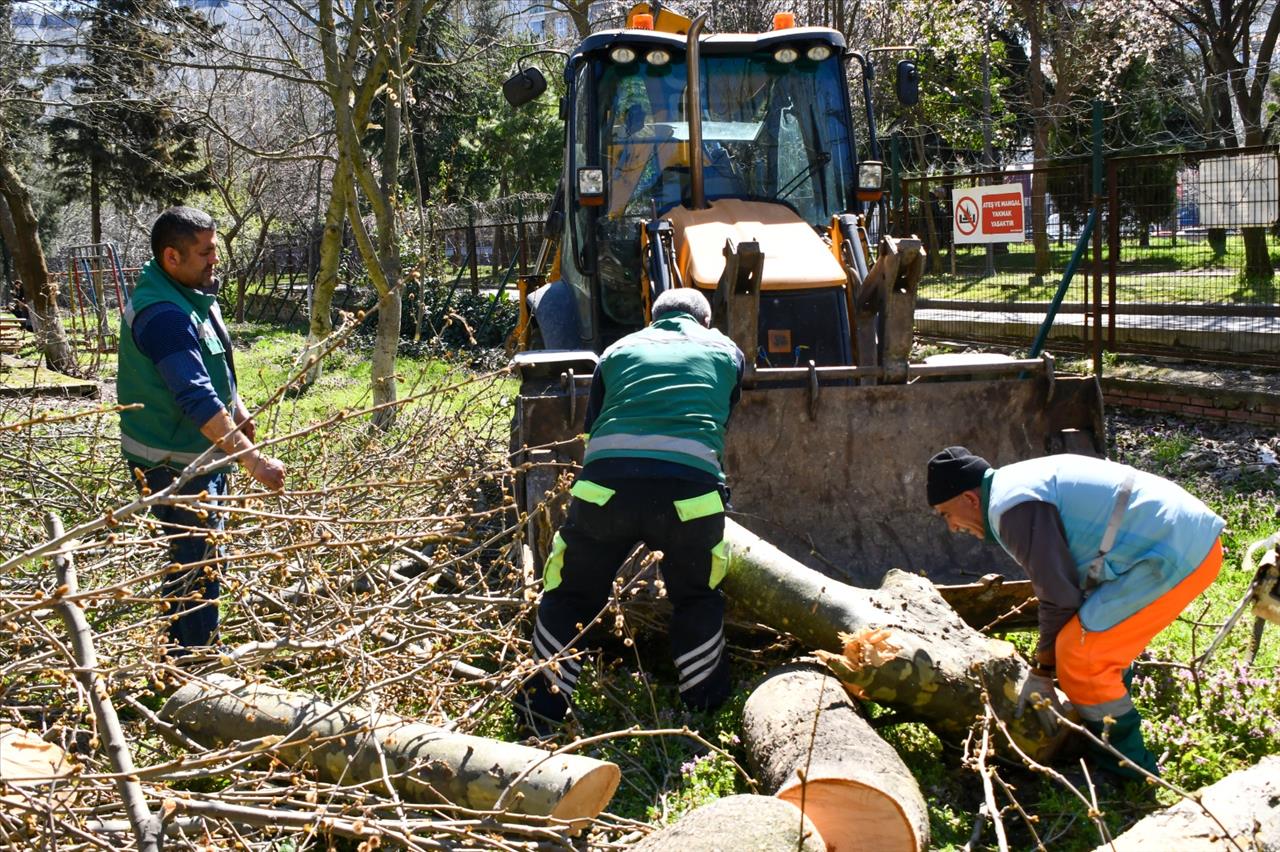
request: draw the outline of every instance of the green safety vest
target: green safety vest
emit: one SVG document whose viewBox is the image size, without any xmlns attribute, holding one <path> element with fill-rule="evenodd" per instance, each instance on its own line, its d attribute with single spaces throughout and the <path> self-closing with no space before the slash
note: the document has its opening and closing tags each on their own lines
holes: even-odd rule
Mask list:
<svg viewBox="0 0 1280 852">
<path fill-rule="evenodd" d="M 203 363 L 218 397 L 229 411 L 233 407 L 235 384 L 224 345 L 215 325 L 222 322 L 215 296 L 180 284 L 167 275 L 153 259 L 144 264 L 132 295 L 122 314 L 119 340 L 118 400 L 121 405 L 141 403 L 144 408 L 119 412 L 123 455 L 132 463 L 142 467 L 161 465 L 180 468 L 193 461 L 211 447 L 211 443 L 200 431 L 200 426 L 186 416 L 164 382 L 154 362 L 137 347 L 131 330 L 134 317 L 148 306 L 163 302 L 173 303 L 185 311 L 197 331 Z M 222 451 L 215 451 L 213 459 L 226 458 Z"/>
<path fill-rule="evenodd" d="M 646 328 L 623 338 L 605 350 L 599 365 L 606 393 L 586 447 L 584 464 L 606 458 L 645 458 L 679 463 L 714 474 L 723 482 L 721 463 L 731 393 L 738 380 L 735 343 L 719 332 L 704 327 L 688 314 L 666 315 Z"/>
</svg>

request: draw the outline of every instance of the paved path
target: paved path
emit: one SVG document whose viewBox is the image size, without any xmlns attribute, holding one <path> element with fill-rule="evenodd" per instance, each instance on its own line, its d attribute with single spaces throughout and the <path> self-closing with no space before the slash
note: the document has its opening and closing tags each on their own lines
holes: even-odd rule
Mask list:
<svg viewBox="0 0 1280 852">
<path fill-rule="evenodd" d="M 1280 319 L 1265 317 L 1174 316 L 1134 314 L 1119 314 L 1115 316 L 1116 340 L 1165 347 L 1179 347 L 1213 353 L 1239 352 L 1280 354 Z M 1009 311 L 969 311 L 930 308 L 916 310 L 915 323 L 918 331 L 925 334 L 947 334 L 981 325 L 997 337 L 1033 339 L 1044 319 L 1044 313 Z M 1057 316 L 1049 339 L 1084 339 L 1085 314 L 1077 312 L 1061 312 Z"/>
</svg>

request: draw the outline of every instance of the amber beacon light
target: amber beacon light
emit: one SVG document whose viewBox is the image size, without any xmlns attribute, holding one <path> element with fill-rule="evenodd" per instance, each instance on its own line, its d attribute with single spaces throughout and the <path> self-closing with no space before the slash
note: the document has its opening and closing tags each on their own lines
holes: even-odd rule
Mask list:
<svg viewBox="0 0 1280 852">
<path fill-rule="evenodd" d="M 796 26 L 795 14 L 792 12 L 778 12 L 774 14 L 773 23 L 773 30 L 779 30 L 790 29 Z"/>
</svg>

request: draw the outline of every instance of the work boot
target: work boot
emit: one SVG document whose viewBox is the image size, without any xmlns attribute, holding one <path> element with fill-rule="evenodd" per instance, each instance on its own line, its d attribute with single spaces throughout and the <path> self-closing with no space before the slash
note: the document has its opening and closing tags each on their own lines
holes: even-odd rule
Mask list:
<svg viewBox="0 0 1280 852">
<path fill-rule="evenodd" d="M 1145 746 L 1141 730 L 1141 718 L 1137 710 L 1130 710 L 1115 719 L 1109 726 L 1100 721 L 1084 720 L 1085 727 L 1101 739 L 1105 739 L 1114 748 L 1135 764 L 1153 775 L 1159 775 L 1156 758 Z M 1095 745 L 1092 749 L 1094 759 L 1099 767 L 1126 779 L 1138 779 L 1146 777 L 1132 766 L 1123 763 L 1110 751 Z"/>
</svg>

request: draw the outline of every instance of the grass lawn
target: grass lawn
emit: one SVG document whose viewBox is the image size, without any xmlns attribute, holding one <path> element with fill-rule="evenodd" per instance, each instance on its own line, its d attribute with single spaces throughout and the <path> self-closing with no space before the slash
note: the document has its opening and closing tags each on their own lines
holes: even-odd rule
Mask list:
<svg viewBox="0 0 1280 852">
<path fill-rule="evenodd" d="M 1245 261 L 1242 237 L 1229 235 L 1225 254 L 1215 257 L 1203 238 L 1193 242 L 1182 236 L 1175 242 L 1169 237 L 1151 236 L 1149 246 L 1141 247 L 1136 239 L 1125 241 L 1117 268 L 1117 300 L 1131 302 L 1187 302 L 1275 304 L 1280 296 L 1276 280 L 1245 281 L 1241 273 Z M 944 248 L 938 255 L 941 270 L 927 272 L 918 291 L 921 298 L 999 301 L 1046 301 L 1053 298 L 1074 248 L 1073 242 L 1050 241 L 1051 270 L 1040 283 L 1029 283 L 1034 267 L 1034 250 L 1031 242 L 1012 244 L 994 256 L 995 275 L 986 277 L 986 248 L 961 246 L 957 251 L 954 276 L 950 270 L 950 256 Z M 1092 291 L 1092 250 L 1090 246 L 1076 272 L 1067 299 L 1080 300 Z M 1273 266 L 1280 263 L 1280 245 L 1270 238 Z M 1108 268 L 1104 249 L 1102 276 L 1104 296 L 1108 285 Z"/>
</svg>

